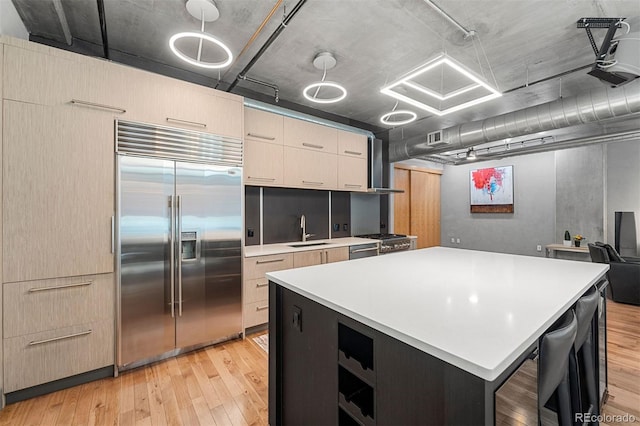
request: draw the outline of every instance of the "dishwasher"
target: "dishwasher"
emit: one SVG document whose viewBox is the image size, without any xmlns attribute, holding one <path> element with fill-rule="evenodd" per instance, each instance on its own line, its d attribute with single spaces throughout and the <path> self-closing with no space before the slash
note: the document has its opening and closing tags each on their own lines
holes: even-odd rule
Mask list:
<svg viewBox="0 0 640 426">
<path fill-rule="evenodd" d="M 356 245 L 350 246 L 349 255 L 350 260 L 368 257 L 375 256 L 379 254 L 379 242 L 373 242 L 371 243 L 367 243 Z"/>
</svg>

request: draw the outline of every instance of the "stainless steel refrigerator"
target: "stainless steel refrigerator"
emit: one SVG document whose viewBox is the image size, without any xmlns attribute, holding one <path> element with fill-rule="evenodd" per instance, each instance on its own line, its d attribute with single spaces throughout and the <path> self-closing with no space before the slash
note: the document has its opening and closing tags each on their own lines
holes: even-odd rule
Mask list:
<svg viewBox="0 0 640 426">
<path fill-rule="evenodd" d="M 121 370 L 173 355 L 182 351 L 241 336 L 241 204 L 242 194 L 241 143 L 217 138 L 207 142 L 213 146 L 203 146 L 208 135 L 192 132 L 119 122 L 117 143 L 118 191 L 119 291 L 120 295 L 118 365 Z M 184 158 L 191 161 L 179 161 L 171 157 Z"/>
</svg>

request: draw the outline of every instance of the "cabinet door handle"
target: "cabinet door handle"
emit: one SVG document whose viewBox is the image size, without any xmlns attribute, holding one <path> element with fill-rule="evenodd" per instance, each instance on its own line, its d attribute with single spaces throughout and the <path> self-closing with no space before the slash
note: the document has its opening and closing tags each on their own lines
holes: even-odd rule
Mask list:
<svg viewBox="0 0 640 426">
<path fill-rule="evenodd" d="M 90 334 L 93 331 L 90 329 L 85 331 L 84 331 L 67 335 L 48 339 L 45 339 L 37 341 L 32 341 L 28 343 L 28 346 L 33 346 L 51 342 L 77 337 Z"/>
<path fill-rule="evenodd" d="M 264 260 L 260 260 L 256 261 L 256 264 L 265 264 L 270 263 L 281 262 L 285 260 L 282 258 L 280 259 Z"/>
<path fill-rule="evenodd" d="M 374 248 L 357 249 L 350 252 L 353 253 L 358 253 L 370 251 L 378 251 L 378 248 L 376 247 L 372 247 Z"/>
<path fill-rule="evenodd" d="M 345 150 L 344 152 L 345 154 L 358 155 L 362 155 L 362 153 L 360 152 Z"/>
<path fill-rule="evenodd" d="M 259 311 L 268 309 L 268 305 L 263 305 L 265 306 L 256 306 L 256 311 Z"/>
<path fill-rule="evenodd" d="M 126 109 L 117 107 L 89 102 L 75 99 L 73 99 L 69 102 L 72 104 L 85 107 L 103 109 L 117 112 L 118 113 L 122 114 L 126 113 Z"/>
<path fill-rule="evenodd" d="M 270 140 L 272 141 L 276 139 L 275 137 L 267 136 L 262 135 L 253 133 L 247 133 L 247 136 L 253 137 L 266 140 Z"/>
<path fill-rule="evenodd" d="M 115 251 L 115 220 L 114 216 L 111 216 L 111 253 L 113 254 Z"/>
<path fill-rule="evenodd" d="M 345 187 L 352 188 L 359 188 L 363 186 L 359 184 L 358 184 L 344 184 Z"/>
<path fill-rule="evenodd" d="M 91 285 L 94 281 L 88 281 L 84 282 L 78 283 L 56 286 L 43 287 L 35 288 L 31 288 L 27 291 L 30 293 L 34 293 L 38 292 L 54 290 L 71 288 Z"/>
<path fill-rule="evenodd" d="M 269 181 L 269 182 L 277 180 L 275 178 L 257 177 L 251 176 L 247 176 L 247 179 L 251 180 L 264 181 Z"/>
<path fill-rule="evenodd" d="M 256 288 L 266 287 L 268 286 L 268 282 L 263 284 L 258 283 L 256 284 Z"/>
<path fill-rule="evenodd" d="M 312 185 L 322 185 L 325 183 L 321 182 L 309 181 L 303 180 L 302 182 L 303 184 Z"/>
<path fill-rule="evenodd" d="M 203 123 L 195 122 L 168 117 L 167 116 L 166 121 L 170 123 L 183 124 L 189 125 L 197 127 L 205 128 L 208 126 L 207 125 Z"/>
<path fill-rule="evenodd" d="M 314 144 L 308 143 L 304 142 L 306 143 L 302 143 L 303 146 L 308 147 L 319 149 L 323 149 L 324 147 L 325 146 Z"/>
</svg>

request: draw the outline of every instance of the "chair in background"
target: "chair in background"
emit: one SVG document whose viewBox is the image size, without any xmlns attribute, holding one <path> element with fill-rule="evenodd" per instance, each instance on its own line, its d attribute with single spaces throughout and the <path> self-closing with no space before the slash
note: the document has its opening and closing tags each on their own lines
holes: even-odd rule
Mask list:
<svg viewBox="0 0 640 426">
<path fill-rule="evenodd" d="M 554 397 L 556 401 L 552 404 L 556 409 L 559 426 L 568 426 L 574 424 L 570 381 L 569 376 L 569 358 L 573 353 L 573 347 L 578 328 L 575 312 L 571 310 L 565 314 L 540 338 L 539 345 L 538 368 L 538 424 L 541 425 L 541 414 L 546 404 Z"/>
<path fill-rule="evenodd" d="M 609 285 L 612 300 L 616 302 L 636 305 L 640 305 L 640 262 L 635 262 L 635 258 L 622 258 L 610 245 L 596 242 L 595 244 L 588 244 L 589 252 L 594 263 L 607 263 L 610 267 L 608 274 Z"/>
</svg>

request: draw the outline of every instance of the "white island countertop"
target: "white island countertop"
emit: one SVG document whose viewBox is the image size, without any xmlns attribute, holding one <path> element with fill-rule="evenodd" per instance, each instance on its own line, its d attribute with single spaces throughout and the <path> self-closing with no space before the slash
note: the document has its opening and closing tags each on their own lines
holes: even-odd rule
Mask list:
<svg viewBox="0 0 640 426">
<path fill-rule="evenodd" d="M 439 247 L 402 252 L 388 255 L 268 273 L 266 277 L 282 286 L 479 377 L 487 381 L 493 381 L 526 350 L 591 286 L 597 283 L 608 269 L 609 265 Z"/>
<path fill-rule="evenodd" d="M 341 247 L 345 247 L 362 244 L 369 244 L 378 242 L 380 240 L 354 237 L 343 237 L 339 238 L 314 240 L 305 241 L 310 244 L 319 243 L 326 243 L 321 245 L 299 246 L 305 242 L 297 241 L 282 243 L 261 245 L 245 246 L 244 251 L 244 257 L 249 257 L 280 254 L 314 250 L 328 249 Z M 297 247 L 292 247 L 292 245 L 297 245 Z"/>
</svg>

